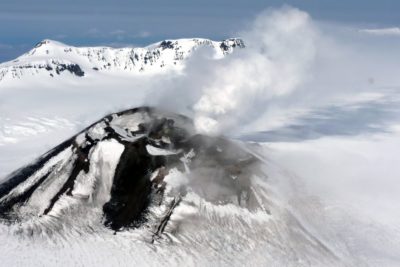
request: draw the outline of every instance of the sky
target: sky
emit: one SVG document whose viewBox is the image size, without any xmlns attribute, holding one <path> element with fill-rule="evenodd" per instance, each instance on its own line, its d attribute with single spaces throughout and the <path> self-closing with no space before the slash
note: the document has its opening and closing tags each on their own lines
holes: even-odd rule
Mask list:
<svg viewBox="0 0 400 267">
<path fill-rule="evenodd" d="M 400 24 L 400 17 L 398 13 L 400 2 L 395 0 L 364 1 L 360 0 L 339 1 L 335 0 L 289 0 L 285 1 L 269 0 L 236 1 L 228 0 L 208 0 L 198 1 L 176 0 L 169 1 L 153 0 L 148 1 L 124 0 L 115 0 L 111 1 L 101 0 L 71 0 L 67 1 L 55 0 L 20 0 L 6 1 L 2 0 L 0 6 L 0 62 L 10 60 L 27 51 L 38 42 L 44 39 L 52 39 L 73 45 L 105 45 L 118 47 L 123 46 L 141 46 L 169 38 L 200 37 L 209 38 L 218 40 L 230 37 L 239 29 L 254 18 L 261 10 L 273 7 L 279 7 L 286 4 L 308 12 L 315 20 L 356 25 L 361 25 L 368 28 L 395 27 Z"/>
</svg>

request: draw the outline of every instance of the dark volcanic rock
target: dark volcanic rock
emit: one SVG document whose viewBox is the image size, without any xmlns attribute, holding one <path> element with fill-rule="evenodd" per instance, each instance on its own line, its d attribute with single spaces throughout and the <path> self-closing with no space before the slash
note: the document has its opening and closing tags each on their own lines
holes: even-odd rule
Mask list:
<svg viewBox="0 0 400 267">
<path fill-rule="evenodd" d="M 241 48 L 245 48 L 245 44 L 244 44 L 243 40 L 234 38 L 230 38 L 232 39 L 227 39 L 222 41 L 220 47 L 224 52 L 228 52 L 232 50 L 237 47 Z"/>
<path fill-rule="evenodd" d="M 174 47 L 173 43 L 174 42 L 165 40 L 160 43 L 160 47 L 164 49 L 173 49 Z"/>
<path fill-rule="evenodd" d="M 82 70 L 78 64 L 58 64 L 56 68 L 56 73 L 59 74 L 64 71 L 67 70 L 71 73 L 79 77 L 83 77 L 85 73 Z"/>
</svg>

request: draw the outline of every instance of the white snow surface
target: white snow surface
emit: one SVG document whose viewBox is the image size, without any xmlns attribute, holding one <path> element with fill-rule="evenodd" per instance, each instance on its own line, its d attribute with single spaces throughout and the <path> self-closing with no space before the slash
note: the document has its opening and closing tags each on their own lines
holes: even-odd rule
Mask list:
<svg viewBox="0 0 400 267">
<path fill-rule="evenodd" d="M 123 145 L 114 140 L 108 140 L 99 142 L 91 151 L 89 157 L 90 165 L 89 172 L 87 173 L 81 171 L 77 177 L 72 194 L 75 197 L 88 199 L 89 202 L 93 202 L 101 208 L 110 198 L 110 194 L 114 175 L 120 157 L 124 149 Z M 101 176 L 103 179 L 99 179 Z"/>
<path fill-rule="evenodd" d="M 171 150 L 159 148 L 151 145 L 147 145 L 146 148 L 149 154 L 157 156 L 158 155 L 174 155 L 180 153 L 180 151 Z"/>
</svg>

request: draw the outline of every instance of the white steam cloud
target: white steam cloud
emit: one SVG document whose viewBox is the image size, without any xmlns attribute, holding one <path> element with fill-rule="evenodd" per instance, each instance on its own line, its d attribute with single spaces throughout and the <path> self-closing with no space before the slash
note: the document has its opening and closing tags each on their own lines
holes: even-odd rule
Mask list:
<svg viewBox="0 0 400 267">
<path fill-rule="evenodd" d="M 400 34 L 400 28 L 398 27 L 393 27 L 389 28 L 385 28 L 369 29 L 361 29 L 360 32 L 369 34 L 378 35 L 388 35 L 399 36 Z"/>
<path fill-rule="evenodd" d="M 198 51 L 190 58 L 182 75 L 158 79 L 155 79 L 151 85 L 144 103 L 163 107 L 192 117 L 199 132 L 210 134 L 223 134 L 233 136 L 240 136 L 244 134 L 271 130 L 295 121 L 297 117 L 308 113 L 314 109 L 337 104 L 343 105 L 363 99 L 367 96 L 380 96 L 382 88 L 399 84 L 397 77 L 398 62 L 395 56 L 400 56 L 397 43 L 388 43 L 385 38 L 379 39 L 363 34 L 358 30 L 336 25 L 328 25 L 313 21 L 307 13 L 291 7 L 263 11 L 246 29 L 239 32 L 238 36 L 244 40 L 246 48 L 235 50 L 233 54 L 217 60 L 213 57 L 212 51 L 204 49 Z"/>
<path fill-rule="evenodd" d="M 266 105 L 268 100 L 293 92 L 306 79 L 311 64 L 315 56 L 315 43 L 316 31 L 307 13 L 291 8 L 285 8 L 281 10 L 264 12 L 256 18 L 250 30 L 239 35 L 245 40 L 246 49 L 239 51 L 231 56 L 217 62 L 213 62 L 212 72 L 207 74 L 205 78 L 206 83 L 201 86 L 201 95 L 194 105 L 196 127 L 201 132 L 218 133 L 222 130 L 233 127 L 240 119 L 241 123 L 250 116 L 254 119 L 261 114 L 259 108 Z"/>
<path fill-rule="evenodd" d="M 309 71 L 315 58 L 317 31 L 308 14 L 295 8 L 286 7 L 276 10 L 268 10 L 263 12 L 249 25 L 248 29 L 237 34 L 245 41 L 246 49 L 236 49 L 233 54 L 216 61 L 207 49 L 196 52 L 189 61 L 183 75 L 167 80 L 155 81 L 158 85 L 152 87 L 153 92 L 148 95 L 146 103 L 165 107 L 183 113 L 187 113 L 192 117 L 199 132 L 210 134 L 217 134 L 235 131 L 240 124 L 249 123 L 256 120 L 264 114 L 269 101 L 289 94 L 296 90 L 303 82 L 307 80 Z"/>
</svg>

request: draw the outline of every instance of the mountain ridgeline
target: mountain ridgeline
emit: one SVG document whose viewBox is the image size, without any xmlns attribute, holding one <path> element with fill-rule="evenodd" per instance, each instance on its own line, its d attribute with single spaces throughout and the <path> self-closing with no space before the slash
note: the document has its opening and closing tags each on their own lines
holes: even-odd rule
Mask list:
<svg viewBox="0 0 400 267">
<path fill-rule="evenodd" d="M 196 50 L 200 48 L 211 48 L 214 52 L 216 58 L 220 58 L 227 54 L 231 53 L 237 48 L 245 48 L 244 42 L 240 39 L 234 38 L 228 39 L 218 42 L 206 39 L 196 38 L 192 39 L 165 40 L 145 47 L 130 47 L 122 48 L 100 47 L 77 47 L 69 46 L 59 42 L 50 40 L 44 40 L 38 43 L 33 49 L 14 60 L 0 64 L 0 82 L 9 79 L 20 79 L 26 76 L 54 77 L 67 73 L 71 74 L 76 77 L 84 77 L 89 74 L 95 72 L 137 74 L 155 74 L 169 70 L 179 70 L 183 68 L 185 60 Z"/>
</svg>

